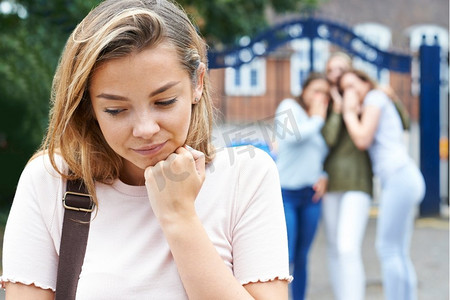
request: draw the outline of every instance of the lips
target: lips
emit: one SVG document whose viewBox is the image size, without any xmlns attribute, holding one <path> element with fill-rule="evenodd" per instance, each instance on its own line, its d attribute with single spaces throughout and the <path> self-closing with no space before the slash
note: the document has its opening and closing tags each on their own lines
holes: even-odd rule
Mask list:
<svg viewBox="0 0 450 300">
<path fill-rule="evenodd" d="M 141 147 L 136 149 L 133 149 L 133 151 L 141 155 L 146 156 L 153 155 L 159 152 L 164 146 L 167 142 L 162 142 L 164 143 L 150 145 Z"/>
</svg>

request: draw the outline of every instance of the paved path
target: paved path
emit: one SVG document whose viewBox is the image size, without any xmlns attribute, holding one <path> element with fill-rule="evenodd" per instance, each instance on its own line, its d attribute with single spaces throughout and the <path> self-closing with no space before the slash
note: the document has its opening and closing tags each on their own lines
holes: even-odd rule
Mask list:
<svg viewBox="0 0 450 300">
<path fill-rule="evenodd" d="M 415 229 L 412 240 L 411 256 L 416 269 L 418 280 L 418 299 L 449 300 L 449 223 L 447 218 L 418 219 L 415 225 Z M 311 251 L 310 258 L 309 273 L 310 279 L 309 283 L 308 300 L 324 300 L 333 299 L 328 279 L 328 274 L 326 257 L 325 240 L 323 226 L 321 226 Z M 366 295 L 367 300 L 375 300 L 383 299 L 380 268 L 374 247 L 375 242 L 376 222 L 376 218 L 372 217 L 369 221 L 363 245 L 363 256 L 366 273 L 367 282 Z"/>
</svg>

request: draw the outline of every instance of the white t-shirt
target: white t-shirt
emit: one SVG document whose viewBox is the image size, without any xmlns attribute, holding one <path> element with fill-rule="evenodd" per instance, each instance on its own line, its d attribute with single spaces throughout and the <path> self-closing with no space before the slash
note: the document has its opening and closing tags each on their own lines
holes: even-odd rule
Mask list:
<svg viewBox="0 0 450 300">
<path fill-rule="evenodd" d="M 207 168 L 205 181 L 195 203 L 197 212 L 208 235 L 224 262 L 241 284 L 271 280 L 276 278 L 290 280 L 288 264 L 287 237 L 278 176 L 275 164 L 267 154 L 255 148 L 241 149 L 228 149 L 218 152 L 213 164 Z M 99 202 L 97 214 L 93 213 L 84 262 L 77 289 L 77 299 L 89 300 L 112 299 L 188 299 L 186 295 L 170 250 L 158 222 L 154 216 L 144 186 L 129 186 L 117 179 L 111 186 L 98 183 L 96 189 Z M 62 198 L 65 191 L 65 181 L 52 169 L 47 156 L 41 156 L 30 162 L 22 173 L 5 231 L 3 251 L 3 272 L 2 281 L 18 282 L 55 290 L 63 215 Z"/>
<path fill-rule="evenodd" d="M 400 168 L 406 165 L 410 160 L 408 153 L 403 141 L 403 128 L 400 117 L 392 101 L 386 94 L 379 90 L 371 90 L 366 96 L 363 103 L 364 106 L 373 106 L 378 107 L 381 111 L 379 122 L 374 138 L 373 142 L 369 149 L 369 154 L 371 158 L 374 174 L 380 177 L 382 180 Z"/>
</svg>

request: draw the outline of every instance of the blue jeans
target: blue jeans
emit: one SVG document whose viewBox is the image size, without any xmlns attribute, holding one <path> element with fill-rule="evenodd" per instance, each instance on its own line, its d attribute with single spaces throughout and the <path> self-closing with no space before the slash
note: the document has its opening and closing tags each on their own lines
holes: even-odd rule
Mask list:
<svg viewBox="0 0 450 300">
<path fill-rule="evenodd" d="M 321 201 L 313 202 L 312 198 L 315 193 L 311 186 L 297 190 L 290 190 L 282 189 L 282 194 L 286 220 L 288 236 L 289 260 L 294 269 L 293 273 L 294 279 L 291 285 L 293 300 L 302 300 L 305 296 L 307 280 L 307 259 L 309 250 L 314 238 L 319 221 L 321 212 Z"/>
</svg>

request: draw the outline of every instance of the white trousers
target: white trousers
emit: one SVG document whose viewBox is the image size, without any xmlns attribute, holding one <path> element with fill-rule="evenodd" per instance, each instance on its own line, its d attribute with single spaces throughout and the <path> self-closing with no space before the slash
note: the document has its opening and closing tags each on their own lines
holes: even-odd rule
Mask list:
<svg viewBox="0 0 450 300">
<path fill-rule="evenodd" d="M 423 177 L 418 168 L 412 162 L 381 181 L 382 185 L 379 208 L 379 214 L 377 222 L 377 235 L 376 246 L 378 255 L 380 259 L 383 278 L 383 288 L 386 300 L 413 300 L 417 299 L 417 280 L 415 271 L 410 258 L 410 245 L 414 222 L 414 215 L 416 207 L 424 197 L 425 189 L 425 185 Z"/>
<path fill-rule="evenodd" d="M 340 300 L 361 300 L 365 298 L 365 275 L 361 252 L 362 243 L 368 219 L 371 199 L 367 193 L 359 191 L 348 191 L 344 192 L 329 192 L 323 197 L 322 209 L 328 248 L 327 249 L 330 278 L 335 299 Z"/>
</svg>

